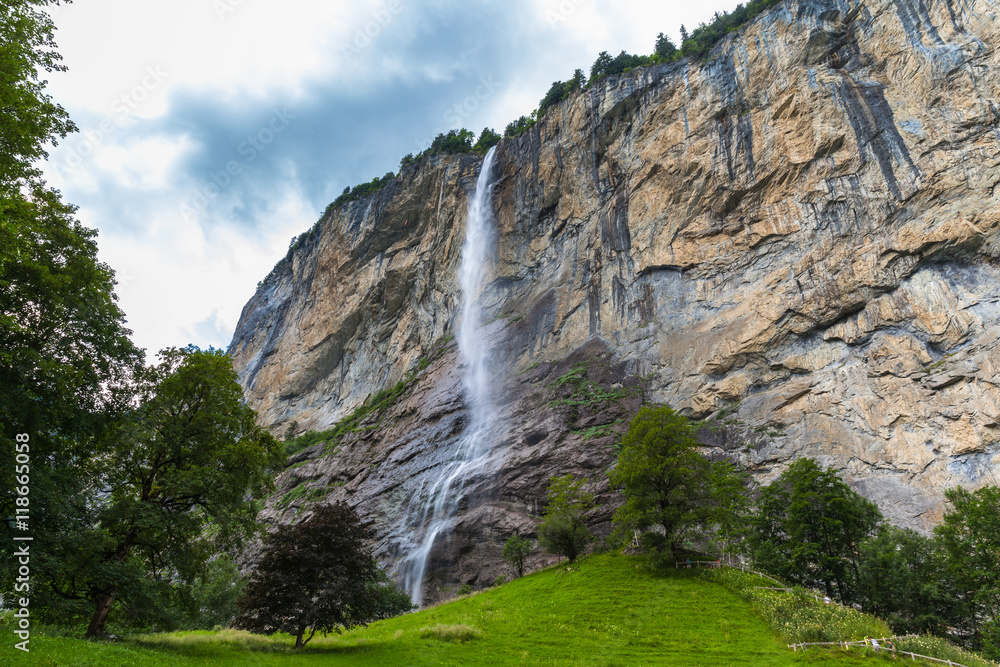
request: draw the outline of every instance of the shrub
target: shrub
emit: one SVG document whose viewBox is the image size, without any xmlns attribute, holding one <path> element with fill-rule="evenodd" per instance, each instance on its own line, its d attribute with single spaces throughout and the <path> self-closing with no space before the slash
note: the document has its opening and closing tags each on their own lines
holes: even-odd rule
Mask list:
<svg viewBox="0 0 1000 667">
<path fill-rule="evenodd" d="M 756 586 L 773 586 L 774 582 L 764 580 L 757 575 L 729 568 L 721 568 L 705 575 L 719 582 L 748 601 L 756 612 L 789 643 L 855 641 L 867 636 L 881 637 L 891 635 L 891 630 L 887 624 L 880 620 L 851 608 L 836 604 L 826 605 L 813 591 L 800 587 L 795 587 L 788 592 L 761 589 Z"/>
</svg>

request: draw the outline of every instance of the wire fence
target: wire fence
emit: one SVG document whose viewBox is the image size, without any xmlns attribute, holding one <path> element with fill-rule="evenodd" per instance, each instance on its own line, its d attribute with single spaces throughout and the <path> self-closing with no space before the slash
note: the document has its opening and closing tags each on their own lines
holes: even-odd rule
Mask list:
<svg viewBox="0 0 1000 667">
<path fill-rule="evenodd" d="M 805 650 L 808 646 L 838 646 L 847 651 L 852 646 L 865 647 L 877 651 L 882 651 L 890 653 L 894 656 L 909 656 L 914 662 L 917 658 L 956 667 L 969 667 L 964 664 L 952 661 L 895 649 L 892 642 L 893 649 L 879 644 L 901 639 L 916 637 L 916 635 L 907 635 L 847 642 L 813 642 L 801 643 L 786 645 L 795 652 L 799 649 Z M 699 560 L 675 561 L 675 569 L 696 567 L 719 568 L 726 566 L 759 576 L 778 584 L 778 587 L 769 587 L 759 586 L 754 589 L 772 590 L 786 592 L 793 590 L 774 577 L 748 568 L 740 564 L 724 563 L 720 560 L 711 561 Z M 824 596 L 823 601 L 830 605 L 830 599 Z M 821 601 L 819 595 L 812 595 L 816 600 Z"/>
<path fill-rule="evenodd" d="M 937 658 L 900 650 L 883 645 L 891 642 L 894 647 L 892 640 L 907 639 L 916 635 L 907 635 L 848 642 L 821 642 L 801 643 L 788 645 L 795 653 L 799 649 L 804 650 L 810 646 L 838 646 L 847 651 L 852 646 L 864 647 L 872 650 L 885 652 L 897 656 L 908 656 L 914 661 L 920 659 L 948 665 L 952 667 L 967 667 L 966 665 L 946 659 Z"/>
</svg>

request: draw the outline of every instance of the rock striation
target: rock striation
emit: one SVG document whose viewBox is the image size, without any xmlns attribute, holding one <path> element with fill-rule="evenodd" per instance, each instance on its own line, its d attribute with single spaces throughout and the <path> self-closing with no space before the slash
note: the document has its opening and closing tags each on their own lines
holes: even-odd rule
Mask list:
<svg viewBox="0 0 1000 667">
<path fill-rule="evenodd" d="M 589 477 L 604 504 L 592 517 L 597 533 L 608 533 L 614 502 L 605 474 L 615 461 L 614 438 L 643 400 L 665 402 L 699 419 L 729 415 L 742 427 L 705 443 L 733 451 L 766 483 L 796 456 L 811 456 L 836 468 L 894 522 L 926 530 L 942 516 L 944 488 L 1000 483 L 1000 207 L 1000 54 L 1000 5 L 982 0 L 788 0 L 718 44 L 707 61 L 652 66 L 600 81 L 550 110 L 530 131 L 498 145 L 493 200 L 499 242 L 482 303 L 494 352 L 501 421 L 495 434 L 495 474 L 474 480 L 449 538 L 434 548 L 427 599 L 458 583 L 487 584 L 504 571 L 498 555 L 507 536 L 532 533 L 549 476 L 571 472 Z M 458 303 L 457 270 L 466 212 L 482 159 L 475 156 L 432 156 L 405 170 L 381 192 L 332 210 L 246 306 L 229 350 L 251 403 L 274 432 L 327 429 L 380 390 L 407 381 L 400 399 L 332 447 L 317 445 L 294 459 L 266 513 L 273 521 L 292 521 L 307 497 L 345 497 L 381 530 L 380 553 L 391 562 L 402 538 L 394 533 L 419 474 L 438 465 L 466 418 L 452 335 Z M 297 486 L 314 490 L 281 504 Z"/>
</svg>

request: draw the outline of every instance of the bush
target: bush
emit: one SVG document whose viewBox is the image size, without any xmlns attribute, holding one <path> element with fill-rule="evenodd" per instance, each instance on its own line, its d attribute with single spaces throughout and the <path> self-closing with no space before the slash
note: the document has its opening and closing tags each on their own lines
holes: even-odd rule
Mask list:
<svg viewBox="0 0 1000 667">
<path fill-rule="evenodd" d="M 788 592 L 761 589 L 756 586 L 773 586 L 774 582 L 763 579 L 757 575 L 729 568 L 722 568 L 703 575 L 718 581 L 750 603 L 754 610 L 789 643 L 855 641 L 867 636 L 881 637 L 891 635 L 892 631 L 887 624 L 880 620 L 839 604 L 824 604 L 813 591 L 800 587 L 793 588 Z"/>
</svg>

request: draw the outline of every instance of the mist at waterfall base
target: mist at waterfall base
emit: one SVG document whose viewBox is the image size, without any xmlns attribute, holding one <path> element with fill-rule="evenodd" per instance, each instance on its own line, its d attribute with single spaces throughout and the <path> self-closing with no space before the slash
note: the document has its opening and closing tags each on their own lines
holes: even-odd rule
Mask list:
<svg viewBox="0 0 1000 667">
<path fill-rule="evenodd" d="M 422 585 L 430 553 L 437 538 L 447 533 L 464 492 L 466 481 L 490 460 L 488 434 L 495 416 L 490 397 L 489 349 L 482 335 L 481 307 L 480 298 L 485 280 L 486 268 L 495 239 L 491 201 L 491 174 L 495 148 L 491 148 L 484 159 L 473 196 L 469 203 L 465 240 L 462 248 L 459 282 L 461 290 L 461 306 L 456 329 L 456 337 L 460 358 L 468 417 L 464 430 L 457 440 L 451 458 L 424 477 L 409 504 L 409 511 L 403 520 L 407 540 L 399 566 L 403 586 L 415 604 L 423 605 Z"/>
</svg>

